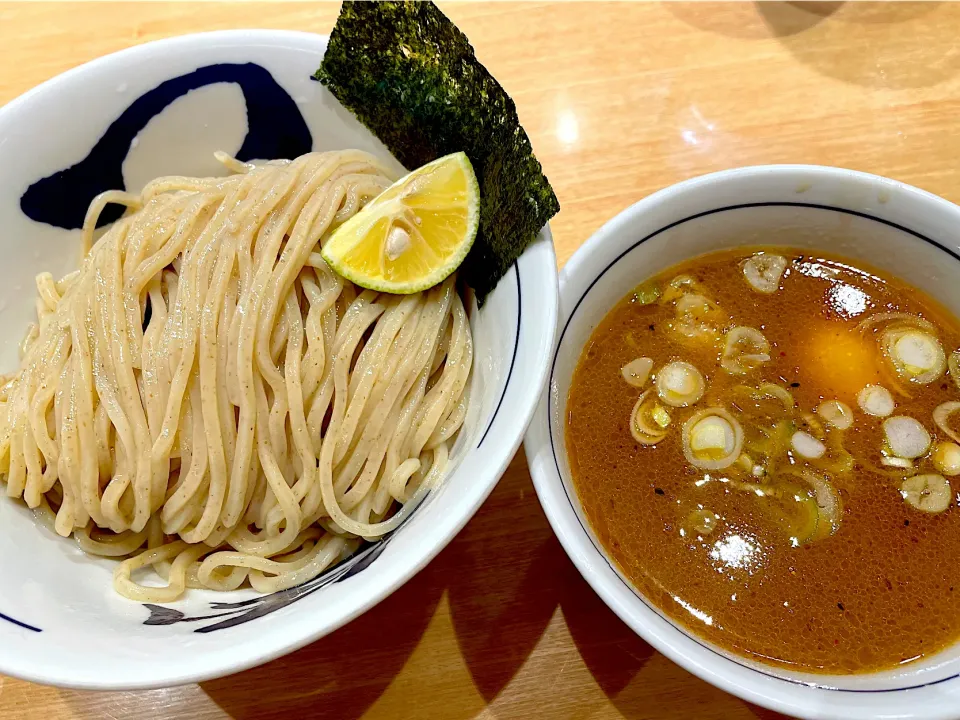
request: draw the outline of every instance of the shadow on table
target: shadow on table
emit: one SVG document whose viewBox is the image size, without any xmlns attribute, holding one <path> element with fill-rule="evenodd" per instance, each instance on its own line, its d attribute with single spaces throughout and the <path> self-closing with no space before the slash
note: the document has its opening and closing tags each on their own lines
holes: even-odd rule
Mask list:
<svg viewBox="0 0 960 720">
<path fill-rule="evenodd" d="M 446 586 L 458 644 L 476 686 L 489 705 L 504 691 L 533 652 L 555 614 L 559 612 L 581 658 L 596 683 L 622 716 L 632 720 L 671 720 L 698 716 L 695 711 L 707 708 L 718 718 L 728 709 L 736 717 L 754 715 L 760 720 L 784 720 L 782 715 L 744 703 L 698 679 L 661 657 L 655 660 L 661 665 L 644 677 L 644 667 L 656 658 L 656 651 L 630 629 L 597 596 L 575 568 L 552 531 L 536 498 L 525 463 L 518 457 L 483 509 L 441 557 L 459 570 Z M 511 562 L 507 564 L 483 545 L 498 534 L 509 538 L 510 542 L 497 541 L 497 547 L 510 546 Z M 508 704 L 518 712 L 500 717 L 521 717 L 525 707 L 554 700 L 544 694 Z M 667 672 L 673 679 L 670 689 L 658 687 Z M 562 695 L 565 689 L 561 686 L 555 691 Z M 683 696 L 674 694 L 681 687 Z M 558 679 L 563 667 L 557 668 Z"/>
<path fill-rule="evenodd" d="M 442 594 L 443 585 L 421 575 L 356 620 L 323 639 L 289 655 L 259 667 L 228 677 L 201 683 L 200 687 L 231 717 L 237 720 L 252 720 L 263 717 L 318 718 L 348 720 L 359 718 L 377 700 L 400 670 L 416 646 L 434 613 Z"/>
<path fill-rule="evenodd" d="M 607 695 L 618 693 L 654 650 L 627 628 L 602 602 L 581 577 L 553 533 L 541 509 L 523 459 L 519 457 L 479 514 L 446 553 L 459 571 L 448 586 L 450 608 L 458 643 L 476 686 L 488 704 L 501 693 L 531 655 L 559 606 L 583 659 Z M 498 534 L 509 538 L 498 546 L 510 548 L 511 563 L 503 563 L 483 542 Z"/>
<path fill-rule="evenodd" d="M 254 719 L 265 715 L 355 720 L 374 704 L 409 660 L 446 590 L 456 641 L 473 682 L 485 703 L 490 703 L 505 689 L 536 647 L 559 606 L 580 653 L 604 692 L 614 697 L 625 686 L 654 651 L 626 627 L 588 587 L 565 554 L 543 515 L 522 456 L 518 456 L 492 495 L 470 523 L 432 563 L 414 579 L 369 612 L 328 637 L 286 657 L 237 675 L 200 684 L 207 695 L 236 720 Z M 507 563 L 501 555 L 505 547 L 511 556 Z"/>
<path fill-rule="evenodd" d="M 759 2 L 755 5 L 750 3 L 704 2 L 664 2 L 663 7 L 675 17 L 687 24 L 698 29 L 735 39 L 760 40 L 770 38 L 772 28 L 777 36 L 798 34 L 810 29 L 839 10 L 845 2 Z M 779 21 L 775 26 L 758 13 L 759 5 L 778 6 L 772 12 Z"/>
<path fill-rule="evenodd" d="M 822 75 L 864 87 L 896 89 L 930 87 L 951 78 L 960 68 L 960 50 L 952 47 L 945 52 L 943 42 L 928 42 L 926 36 L 932 33 L 940 38 L 941 28 L 960 26 L 960 4 L 935 2 L 758 2 L 751 3 L 665 3 L 664 7 L 676 17 L 692 27 L 736 39 L 761 41 L 776 37 L 797 60 Z"/>
<path fill-rule="evenodd" d="M 557 575 L 566 559 L 541 510 L 522 453 L 517 454 L 504 476 L 483 507 L 441 557 L 457 570 L 450 578 L 447 589 L 451 616 L 458 644 L 476 686 L 485 701 L 490 702 L 501 692 L 520 669 L 540 640 L 557 606 Z M 509 554 L 509 562 L 499 554 L 505 549 Z"/>
<path fill-rule="evenodd" d="M 476 687 L 489 705 L 505 690 L 534 651 L 555 614 L 559 611 L 582 661 L 601 690 L 624 717 L 647 720 L 692 717 L 687 697 L 675 697 L 650 684 L 662 680 L 662 670 L 654 670 L 648 679 L 638 677 L 656 654 L 653 648 L 629 629 L 595 594 L 566 555 L 543 514 L 522 458 L 517 458 L 483 509 L 441 557 L 459 570 L 446 587 L 458 644 Z M 747 712 L 743 703 L 691 675 L 663 658 L 659 658 L 680 681 L 673 685 L 696 697 L 697 707 L 729 708 L 741 717 Z M 497 547 L 510 546 L 511 563 L 505 563 L 483 545 L 498 534 L 510 540 L 497 542 Z M 519 713 L 539 701 L 553 702 L 544 694 L 511 705 Z M 760 720 L 776 720 L 784 716 L 747 705 Z M 562 695 L 565 689 L 560 685 L 555 692 Z M 557 679 L 563 671 L 557 667 Z"/>
<path fill-rule="evenodd" d="M 623 692 L 656 652 L 617 618 L 583 580 L 554 535 L 538 503 L 523 457 L 519 455 L 477 515 L 443 552 L 414 579 L 369 612 L 328 637 L 286 657 L 232 677 L 201 683 L 201 687 L 224 711 L 237 720 L 282 716 L 357 720 L 379 699 L 413 654 L 446 591 L 456 642 L 471 678 L 484 703 L 489 705 L 504 691 L 533 652 L 558 609 L 580 655 L 600 688 L 627 719 L 663 717 L 643 705 L 643 686 Z M 757 709 L 760 720 L 773 720 L 779 716 Z M 721 693 L 704 684 L 701 694 Z M 460 712 L 464 720 L 473 712 L 464 708 Z M 503 551 L 510 553 L 509 562 L 504 562 Z"/>
<path fill-rule="evenodd" d="M 367 613 L 326 638 L 281 659 L 234 676 L 200 684 L 204 691 L 235 720 L 246 720 L 268 715 L 355 720 L 376 702 L 407 663 L 433 617 L 445 589 L 448 594 L 457 640 L 476 687 L 486 702 L 494 699 L 521 667 L 548 624 L 558 602 L 548 579 L 557 565 L 568 562 L 541 512 L 522 455 L 518 456 L 492 495 L 464 530 L 417 577 Z M 508 564 L 496 553 L 506 546 L 512 555 Z"/>
<path fill-rule="evenodd" d="M 757 716 L 758 720 L 790 720 L 790 717 L 746 702 L 747 707 Z"/>
<path fill-rule="evenodd" d="M 927 2 L 913 3 L 846 3 L 830 22 L 825 22 L 808 3 L 756 2 L 756 12 L 796 59 L 825 76 L 868 88 L 899 89 L 929 87 L 951 78 L 960 68 L 960 52 L 952 47 L 945 53 L 943 43 L 927 41 L 927 34 L 939 37 L 940 27 L 957 27 L 960 22 L 960 7 L 952 3 Z"/>
</svg>

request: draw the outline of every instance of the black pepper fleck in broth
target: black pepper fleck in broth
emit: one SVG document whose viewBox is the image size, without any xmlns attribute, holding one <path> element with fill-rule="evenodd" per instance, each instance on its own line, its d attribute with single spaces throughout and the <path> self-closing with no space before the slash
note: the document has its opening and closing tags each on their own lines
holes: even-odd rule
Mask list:
<svg viewBox="0 0 960 720">
<path fill-rule="evenodd" d="M 944 369 L 925 385 L 906 378 L 884 356 L 906 334 L 905 353 L 918 347 L 915 332 L 928 332 L 919 317 L 930 322 L 946 356 L 960 347 L 958 321 L 921 291 L 843 260 L 772 249 L 749 267 L 765 269 L 779 251 L 786 266 L 761 293 L 747 282 L 748 252 L 710 254 L 676 267 L 643 284 L 658 290 L 652 303 L 621 301 L 594 331 L 576 369 L 568 400 L 567 446 L 574 482 L 587 518 L 606 551 L 638 589 L 672 618 L 721 647 L 761 661 L 813 672 L 860 673 L 896 667 L 906 660 L 929 656 L 960 638 L 960 539 L 960 508 L 949 500 L 960 490 L 960 476 L 945 478 L 948 484 L 941 504 L 919 510 L 900 486 L 912 474 L 938 474 L 933 448 L 946 437 L 933 421 L 933 408 L 960 395 Z M 915 418 L 933 441 L 908 468 L 891 467 L 882 418 L 865 414 L 858 405 L 858 393 L 867 385 L 881 385 L 893 393 L 896 414 Z M 666 364 L 688 362 L 703 379 L 702 396 L 687 405 L 681 400 L 696 396 L 696 375 L 680 373 L 675 395 L 658 394 L 656 378 Z M 640 356 L 653 359 L 653 374 L 641 389 L 626 384 L 620 368 Z M 826 420 L 825 401 L 840 401 L 851 411 L 853 426 L 840 431 Z M 709 408 L 721 408 L 743 431 L 738 447 L 733 426 Z M 637 425 L 631 415 L 639 396 L 648 390 Z M 727 347 L 734 327 L 741 328 L 739 346 Z M 683 426 L 691 421 L 686 446 Z M 694 417 L 705 411 L 709 422 Z"/>
</svg>

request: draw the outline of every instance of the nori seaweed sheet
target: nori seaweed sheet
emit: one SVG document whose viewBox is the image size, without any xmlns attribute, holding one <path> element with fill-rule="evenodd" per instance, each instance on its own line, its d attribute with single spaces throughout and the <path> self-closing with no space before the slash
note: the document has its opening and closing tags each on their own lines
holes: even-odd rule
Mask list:
<svg viewBox="0 0 960 720">
<path fill-rule="evenodd" d="M 442 156 L 459 151 L 467 152 L 477 175 L 481 192 L 480 222 L 477 239 L 459 274 L 474 289 L 480 304 L 549 219 L 559 211 L 559 203 L 533 152 L 527 135 L 520 125 L 513 100 L 478 60 L 465 35 L 431 2 L 344 2 L 320 68 L 315 75 L 344 106 L 357 116 L 387 147 L 406 168 L 413 169 Z"/>
</svg>

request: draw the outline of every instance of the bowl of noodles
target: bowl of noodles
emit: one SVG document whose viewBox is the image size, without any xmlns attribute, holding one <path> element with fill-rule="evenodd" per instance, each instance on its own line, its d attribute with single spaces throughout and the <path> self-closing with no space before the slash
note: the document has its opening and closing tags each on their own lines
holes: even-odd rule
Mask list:
<svg viewBox="0 0 960 720">
<path fill-rule="evenodd" d="M 467 522 L 493 488 L 518 446 L 543 384 L 557 320 L 556 260 L 546 226 L 479 305 L 473 291 L 453 277 L 419 293 L 394 296 L 361 288 L 333 272 L 319 255 L 322 239 L 405 172 L 384 145 L 312 78 L 328 45 L 325 36 L 283 31 L 229 31 L 181 37 L 132 48 L 66 72 L 0 109 L 0 216 L 4 229 L 0 314 L 4 425 L 0 518 L 0 673 L 60 686 L 108 689 L 159 687 L 203 680 L 254 666 L 320 638 L 373 606 L 423 567 Z M 297 158 L 289 162 L 240 162 L 239 158 Z"/>
</svg>

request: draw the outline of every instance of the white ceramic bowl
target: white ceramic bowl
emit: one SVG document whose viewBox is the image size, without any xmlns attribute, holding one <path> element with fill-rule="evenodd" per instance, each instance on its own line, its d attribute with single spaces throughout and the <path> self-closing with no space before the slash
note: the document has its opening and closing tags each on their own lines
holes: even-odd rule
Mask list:
<svg viewBox="0 0 960 720">
<path fill-rule="evenodd" d="M 561 273 L 560 337 L 550 368 L 548 384 L 524 444 L 539 498 L 553 527 L 574 563 L 603 600 L 634 630 L 657 649 L 698 676 L 752 703 L 804 718 L 960 718 L 960 644 L 926 660 L 893 671 L 859 676 L 827 676 L 786 672 L 727 653 L 672 623 L 626 581 L 606 556 L 584 517 L 570 478 L 564 443 L 564 409 L 573 371 L 585 342 L 606 313 L 639 282 L 681 261 L 713 250 L 743 245 L 782 244 L 831 252 L 877 267 L 925 289 L 954 313 L 960 315 L 960 207 L 923 191 L 877 176 L 834 168 L 792 165 L 745 168 L 704 176 L 665 189 L 635 204 L 605 225 L 574 254 Z"/>
<path fill-rule="evenodd" d="M 0 496 L 0 673 L 63 686 L 110 689 L 155 687 L 202 680 L 251 667 L 316 640 L 373 606 L 421 569 L 462 528 L 490 492 L 516 450 L 539 397 L 555 335 L 557 315 L 556 261 L 547 227 L 479 310 L 470 311 L 476 351 L 472 411 L 456 445 L 454 467 L 441 487 L 388 540 L 298 588 L 261 597 L 250 590 L 224 594 L 196 590 L 170 608 L 149 608 L 113 594 L 111 561 L 89 559 L 71 542 L 37 528 L 25 507 Z M 0 109 L 0 368 L 11 370 L 17 363 L 17 344 L 34 315 L 34 275 L 46 269 L 58 277 L 75 268 L 81 260 L 77 232 L 45 223 L 75 224 L 89 198 L 81 195 L 100 182 L 137 191 L 151 177 L 167 174 L 205 175 L 223 172 L 211 155 L 216 150 L 254 154 L 358 147 L 392 160 L 381 144 L 311 78 L 326 48 L 326 37 L 297 32 L 233 31 L 187 36 L 140 46 L 98 60 L 61 75 Z M 70 171 L 27 192 L 38 181 L 81 162 L 79 169 Z"/>
</svg>

